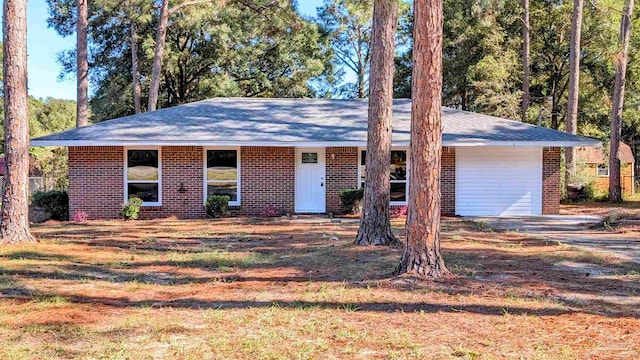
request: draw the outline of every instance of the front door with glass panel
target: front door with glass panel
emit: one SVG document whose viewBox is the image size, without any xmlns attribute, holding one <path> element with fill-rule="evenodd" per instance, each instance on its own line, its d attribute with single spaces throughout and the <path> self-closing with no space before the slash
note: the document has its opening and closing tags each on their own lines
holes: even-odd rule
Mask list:
<svg viewBox="0 0 640 360">
<path fill-rule="evenodd" d="M 296 148 L 296 155 L 295 194 L 295 211 L 299 213 L 322 213 L 326 212 L 326 201 L 325 160 L 325 148 Z"/>
</svg>

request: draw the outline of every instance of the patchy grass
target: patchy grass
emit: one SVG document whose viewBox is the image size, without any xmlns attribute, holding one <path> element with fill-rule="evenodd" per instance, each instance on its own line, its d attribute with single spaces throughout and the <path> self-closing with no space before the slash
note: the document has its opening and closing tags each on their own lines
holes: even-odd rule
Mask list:
<svg viewBox="0 0 640 360">
<path fill-rule="evenodd" d="M 572 215 L 570 214 L 591 215 L 603 217 L 613 212 L 626 213 L 632 215 L 634 214 L 640 216 L 640 200 L 633 199 L 635 200 L 626 200 L 621 203 L 613 203 L 605 201 L 599 202 L 592 202 L 569 204 L 565 204 L 561 205 L 561 214 L 565 214 Z"/>
<path fill-rule="evenodd" d="M 597 216 L 602 219 L 599 223 L 594 224 L 593 228 L 605 230 L 609 232 L 624 233 L 632 233 L 634 236 L 636 232 L 640 231 L 640 199 L 640 194 L 635 194 L 630 201 L 627 197 L 623 203 L 598 202 L 577 204 L 570 204 L 562 205 L 561 210 L 561 214 L 574 215 L 586 215 Z"/>
<path fill-rule="evenodd" d="M 34 232 L 42 242 L 34 246 L 7 246 L 0 249 L 0 357 L 10 359 L 54 358 L 193 358 L 305 359 L 310 358 L 413 358 L 462 359 L 519 358 L 535 359 L 634 358 L 640 351 L 640 277 L 637 266 L 535 238 L 519 232 L 493 232 L 478 224 L 452 220 L 444 222 L 443 251 L 451 276 L 437 281 L 389 278 L 401 255 L 401 248 L 351 246 L 358 225 L 280 220 L 227 219 L 212 221 L 179 221 L 171 220 L 90 222 L 82 225 L 54 224 L 35 226 Z M 403 220 L 395 219 L 394 228 L 400 234 Z M 598 269 L 598 275 L 583 269 Z"/>
</svg>

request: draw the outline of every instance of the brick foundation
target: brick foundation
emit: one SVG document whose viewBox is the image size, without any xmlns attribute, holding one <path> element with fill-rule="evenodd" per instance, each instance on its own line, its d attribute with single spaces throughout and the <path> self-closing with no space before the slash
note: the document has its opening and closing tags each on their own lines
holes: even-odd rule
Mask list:
<svg viewBox="0 0 640 360">
<path fill-rule="evenodd" d="M 542 213 L 545 215 L 559 214 L 560 208 L 561 189 L 560 188 L 560 148 L 556 147 L 550 148 L 543 148 L 542 184 Z"/>
</svg>

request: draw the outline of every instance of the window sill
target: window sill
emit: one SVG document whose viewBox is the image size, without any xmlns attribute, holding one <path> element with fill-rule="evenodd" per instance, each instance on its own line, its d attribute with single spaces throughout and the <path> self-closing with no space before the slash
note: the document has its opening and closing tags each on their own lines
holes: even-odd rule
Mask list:
<svg viewBox="0 0 640 360">
<path fill-rule="evenodd" d="M 408 202 L 404 201 L 406 202 L 393 202 L 393 201 L 388 204 L 391 206 L 407 206 L 408 204 Z"/>
<path fill-rule="evenodd" d="M 231 208 L 239 208 L 241 207 L 241 203 L 228 203 L 228 207 Z M 206 203 L 203 203 L 203 206 L 206 206 Z"/>
<path fill-rule="evenodd" d="M 150 203 L 152 204 L 142 204 L 140 208 L 143 210 L 151 210 L 158 209 L 162 208 L 162 204 L 160 203 L 156 204 Z"/>
</svg>

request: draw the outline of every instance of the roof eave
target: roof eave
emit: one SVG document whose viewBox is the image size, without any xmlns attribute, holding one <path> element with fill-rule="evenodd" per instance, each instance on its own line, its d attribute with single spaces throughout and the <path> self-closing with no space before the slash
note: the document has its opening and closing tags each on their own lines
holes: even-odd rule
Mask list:
<svg viewBox="0 0 640 360">
<path fill-rule="evenodd" d="M 366 147 L 366 141 L 301 141 L 291 142 L 269 141 L 212 141 L 202 140 L 198 141 L 190 140 L 90 140 L 35 139 L 31 141 L 31 146 L 62 146 L 73 147 L 96 146 L 261 146 L 284 147 Z M 481 140 L 473 141 L 461 141 L 455 140 L 451 141 L 443 140 L 443 146 L 454 147 L 495 147 L 499 146 L 508 147 L 599 147 L 603 145 L 600 141 L 591 139 L 578 139 L 580 140 L 560 141 L 485 141 Z M 409 141 L 393 141 L 392 146 L 410 146 Z"/>
</svg>

